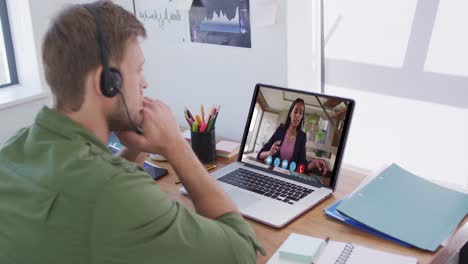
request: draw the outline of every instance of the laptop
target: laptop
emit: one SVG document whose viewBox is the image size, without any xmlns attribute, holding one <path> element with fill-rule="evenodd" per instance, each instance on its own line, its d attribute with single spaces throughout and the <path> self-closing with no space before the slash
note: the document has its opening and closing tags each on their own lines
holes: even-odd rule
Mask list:
<svg viewBox="0 0 468 264">
<path fill-rule="evenodd" d="M 340 166 L 355 104 L 353 100 L 349 99 L 262 84 L 257 84 L 254 91 L 237 161 L 218 170 L 211 174 L 233 200 L 243 215 L 246 217 L 276 228 L 281 228 L 331 195 L 335 189 L 338 180 Z M 297 132 L 295 138 L 286 134 L 287 117 L 292 116 L 289 126 L 293 125 Z M 270 152 L 272 143 L 280 140 L 277 152 Z M 299 103 L 294 104 L 298 98 L 302 99 L 303 104 Z M 316 160 L 313 166 L 307 163 Z M 186 194 L 186 190 L 182 187 L 181 192 Z M 299 120 L 301 111 L 303 119 Z M 290 108 L 293 114 L 289 116 Z"/>
</svg>

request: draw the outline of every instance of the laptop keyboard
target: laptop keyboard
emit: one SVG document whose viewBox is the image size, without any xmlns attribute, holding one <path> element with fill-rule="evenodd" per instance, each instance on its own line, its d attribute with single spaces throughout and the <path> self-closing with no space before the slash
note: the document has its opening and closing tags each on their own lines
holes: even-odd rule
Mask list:
<svg viewBox="0 0 468 264">
<path fill-rule="evenodd" d="M 314 190 L 270 177 L 251 171 L 241 168 L 239 168 L 217 179 L 220 181 L 239 187 L 265 196 L 288 204 L 292 204 L 300 200 L 309 194 Z"/>
</svg>

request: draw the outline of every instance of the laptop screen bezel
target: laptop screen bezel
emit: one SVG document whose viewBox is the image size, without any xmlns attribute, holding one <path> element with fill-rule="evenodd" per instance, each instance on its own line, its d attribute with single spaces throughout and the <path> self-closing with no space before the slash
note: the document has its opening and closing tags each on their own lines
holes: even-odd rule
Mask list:
<svg viewBox="0 0 468 264">
<path fill-rule="evenodd" d="M 333 170 L 332 174 L 330 178 L 330 186 L 324 186 L 333 190 L 335 190 L 341 164 L 344 152 L 348 134 L 351 123 L 353 113 L 355 105 L 355 101 L 351 99 L 311 92 L 286 88 L 265 84 L 258 83 L 255 87 L 245 127 L 243 136 L 240 147 L 238 156 L 237 161 L 247 165 L 257 167 L 257 166 L 241 161 L 244 154 L 244 150 L 252 117 L 260 88 L 264 87 L 269 89 L 273 89 L 307 95 L 312 96 L 316 96 L 323 97 L 329 99 L 333 99 L 345 101 L 348 103 L 348 107 L 346 115 L 344 122 L 342 134 L 338 147 Z M 290 179 L 292 177 L 288 177 L 284 174 L 269 170 L 264 170 L 276 175 Z M 257 168 L 263 170 L 263 168 L 259 167 Z"/>
</svg>

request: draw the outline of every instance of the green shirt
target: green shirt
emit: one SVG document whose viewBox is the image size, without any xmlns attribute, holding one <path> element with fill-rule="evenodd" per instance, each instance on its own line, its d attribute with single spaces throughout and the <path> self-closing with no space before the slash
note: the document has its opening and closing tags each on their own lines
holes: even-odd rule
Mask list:
<svg viewBox="0 0 468 264">
<path fill-rule="evenodd" d="M 206 218 L 195 213 L 167 197 L 158 187 L 148 174 L 137 165 L 112 155 L 105 145 L 91 132 L 58 112 L 44 107 L 38 115 L 32 127 L 21 130 L 0 148 L 0 264 L 14 263 L 18 264 L 45 263 L 49 264 L 100 263 L 256 263 L 256 250 L 262 250 L 256 240 L 253 230 L 239 214 L 229 213 L 216 220 Z"/>
</svg>

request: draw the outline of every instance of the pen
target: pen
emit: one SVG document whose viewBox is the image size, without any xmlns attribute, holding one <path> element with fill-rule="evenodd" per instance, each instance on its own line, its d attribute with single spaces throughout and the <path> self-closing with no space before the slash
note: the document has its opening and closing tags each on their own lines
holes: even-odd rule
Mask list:
<svg viewBox="0 0 468 264">
<path fill-rule="evenodd" d="M 200 127 L 200 131 L 201 133 L 205 132 L 207 127 L 207 123 L 203 121 Z"/>
<path fill-rule="evenodd" d="M 191 118 L 189 118 L 189 125 L 190 123 L 189 129 L 191 129 L 193 125 L 194 120 Z"/>
<path fill-rule="evenodd" d="M 194 119 L 192 115 L 188 109 L 189 108 L 185 108 L 186 111 L 186 115 L 187 114 L 189 118 Z"/>
<path fill-rule="evenodd" d="M 212 117 L 211 113 L 210 113 L 206 122 L 206 127 L 205 131 L 208 132 L 209 132 L 209 126 L 212 119 Z"/>
<path fill-rule="evenodd" d="M 212 127 L 213 127 L 215 118 L 214 119 L 212 115 L 211 117 L 208 124 L 207 128 L 207 132 L 211 131 Z"/>
<path fill-rule="evenodd" d="M 210 111 L 210 114 L 213 115 L 214 115 L 215 111 L 215 107 L 213 106 Z"/>
<path fill-rule="evenodd" d="M 217 118 L 219 111 L 217 111 L 213 119 L 211 120 L 213 120 L 212 123 L 213 123 L 211 127 L 212 128 L 214 128 L 216 120 L 217 120 Z"/>
<path fill-rule="evenodd" d="M 198 125 L 197 121 L 194 121 L 192 125 L 192 132 L 196 133 L 197 131 L 198 133 Z"/>
<path fill-rule="evenodd" d="M 191 127 L 191 123 L 189 119 L 187 114 L 185 113 L 184 115 L 185 119 L 187 122 L 189 126 L 190 127 Z"/>
<path fill-rule="evenodd" d="M 314 256 L 313 259 L 312 263 L 317 263 L 317 261 L 318 261 L 320 257 L 323 252 L 324 248 L 326 247 L 328 243 L 330 238 L 328 236 L 322 243 Z"/>
</svg>

